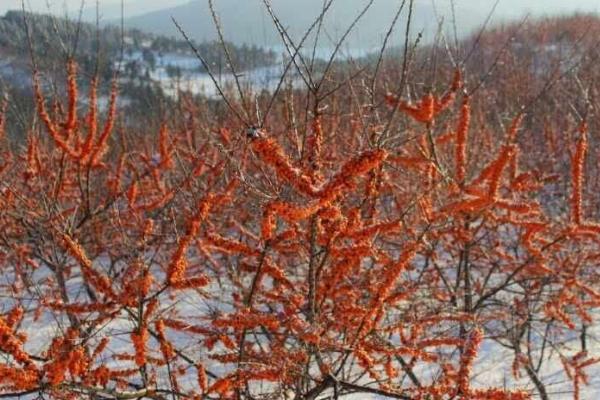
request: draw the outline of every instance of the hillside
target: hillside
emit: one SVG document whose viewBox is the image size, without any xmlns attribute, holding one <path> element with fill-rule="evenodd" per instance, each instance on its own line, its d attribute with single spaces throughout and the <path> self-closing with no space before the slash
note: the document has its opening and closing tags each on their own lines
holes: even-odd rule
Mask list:
<svg viewBox="0 0 600 400">
<path fill-rule="evenodd" d="M 6 55 L 28 56 L 29 50 L 24 15 L 28 19 L 28 23 L 31 28 L 33 45 L 36 53 L 43 54 L 43 62 L 49 65 L 57 61 L 63 61 L 69 53 L 73 53 L 86 60 L 83 64 L 89 67 L 98 53 L 105 64 L 110 65 L 120 57 L 121 49 L 124 50 L 125 62 L 141 57 L 134 55 L 144 53 L 143 59 L 148 63 L 150 68 L 154 66 L 156 59 L 171 55 L 196 59 L 189 45 L 182 37 L 167 37 L 130 28 L 125 30 L 123 39 L 120 28 L 110 25 L 102 27 L 98 32 L 94 24 L 84 22 L 79 24 L 72 20 L 39 14 L 24 14 L 19 11 L 9 11 L 0 20 L 0 50 Z M 256 47 L 238 46 L 228 43 L 229 50 L 238 69 L 243 70 L 273 64 L 274 54 Z M 212 42 L 193 43 L 210 65 L 224 63 L 225 55 L 220 43 Z M 202 69 L 198 61 L 196 69 Z"/>
<path fill-rule="evenodd" d="M 0 20 L 0 88 L 11 93 L 11 97 L 24 100 L 17 113 L 26 115 L 32 107 L 25 99 L 31 97 L 31 58 L 25 26 L 26 19 L 30 28 L 35 60 L 47 83 L 64 80 L 64 64 L 72 54 L 78 62 L 80 72 L 87 76 L 92 76 L 97 72 L 101 80 L 105 82 L 112 80 L 116 71 L 120 70 L 121 98 L 130 102 L 135 114 L 138 101 L 155 104 L 166 100 L 162 88 L 157 82 L 163 78 L 173 79 L 186 74 L 198 74 L 207 72 L 183 38 L 167 37 L 134 29 L 126 29 L 122 38 L 120 27 L 104 26 L 98 31 L 95 24 L 85 23 L 78 24 L 72 20 L 46 15 L 8 11 Z M 237 46 L 227 43 L 229 51 L 238 71 L 244 71 L 272 65 L 276 59 L 275 52 L 263 50 L 255 46 Z M 216 72 L 226 69 L 226 59 L 221 43 L 213 42 L 192 43 Z M 107 96 L 107 86 L 101 90 L 103 96 Z M 86 82 L 82 82 L 82 89 L 86 90 Z M 27 117 L 20 117 L 21 124 Z"/>
</svg>

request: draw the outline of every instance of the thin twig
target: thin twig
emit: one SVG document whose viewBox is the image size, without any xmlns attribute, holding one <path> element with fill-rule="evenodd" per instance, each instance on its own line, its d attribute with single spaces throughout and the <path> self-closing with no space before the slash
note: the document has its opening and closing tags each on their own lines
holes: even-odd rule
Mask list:
<svg viewBox="0 0 600 400">
<path fill-rule="evenodd" d="M 252 124 L 247 120 L 242 117 L 229 100 L 225 94 L 211 70 L 209 65 L 180 25 L 175 19 L 174 17 L 171 17 L 172 22 L 174 23 L 179 32 L 184 38 L 194 53 L 197 58 L 199 59 L 219 93 L 220 96 L 226 104 L 228 108 L 232 111 L 239 121 L 243 123 L 245 127 L 250 128 Z"/>
</svg>

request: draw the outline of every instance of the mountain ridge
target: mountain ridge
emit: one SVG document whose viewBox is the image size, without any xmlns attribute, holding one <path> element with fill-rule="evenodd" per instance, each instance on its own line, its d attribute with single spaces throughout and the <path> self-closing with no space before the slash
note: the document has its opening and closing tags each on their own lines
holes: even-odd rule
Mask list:
<svg viewBox="0 0 600 400">
<path fill-rule="evenodd" d="M 264 7 L 259 1 L 219 0 L 215 7 L 221 23 L 226 39 L 238 44 L 249 44 L 269 47 L 281 44 L 280 37 Z M 180 36 L 170 17 L 177 21 L 191 38 L 201 41 L 217 39 L 217 34 L 207 2 L 202 0 L 193 0 L 185 4 L 125 19 L 126 26 L 170 36 Z M 346 42 L 349 46 L 367 48 L 378 45 L 390 24 L 398 6 L 397 2 L 387 1 L 373 3 Z M 272 4 L 273 10 L 294 39 L 298 40 L 318 15 L 318 11 L 310 12 L 305 10 L 322 10 L 322 0 L 307 0 L 301 3 L 289 0 L 273 0 Z M 330 47 L 365 6 L 368 2 L 364 0 L 348 0 L 343 3 L 334 2 L 324 19 L 325 31 L 323 46 Z M 416 31 L 423 29 L 427 32 L 434 30 L 437 25 L 433 9 L 418 2 L 415 6 L 413 23 Z M 399 21 L 394 38 L 398 41 L 402 34 L 403 19 L 407 13 L 403 10 L 403 18 Z"/>
</svg>

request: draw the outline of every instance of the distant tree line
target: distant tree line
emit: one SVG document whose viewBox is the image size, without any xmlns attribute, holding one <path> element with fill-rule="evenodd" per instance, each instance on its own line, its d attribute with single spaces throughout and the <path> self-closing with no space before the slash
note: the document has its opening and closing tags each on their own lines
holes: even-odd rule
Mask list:
<svg viewBox="0 0 600 400">
<path fill-rule="evenodd" d="M 26 23 L 31 33 L 33 50 L 45 64 L 63 64 L 69 54 L 76 54 L 80 67 L 86 72 L 93 72 L 99 59 L 99 67 L 106 76 L 112 72 L 114 61 L 118 60 L 122 51 L 131 54 L 136 51 L 142 51 L 144 55 L 143 60 L 152 66 L 156 61 L 156 56 L 168 53 L 175 53 L 193 55 L 189 44 L 185 40 L 151 34 L 135 29 L 127 29 L 122 32 L 120 27 L 112 25 L 99 27 L 94 24 L 52 16 L 18 11 L 8 11 L 0 20 L 0 51 L 5 54 L 26 55 L 29 51 L 29 42 L 27 36 Z M 255 46 L 237 46 L 231 43 L 226 44 L 236 68 L 240 71 L 273 64 L 276 60 L 275 52 Z M 191 43 L 214 68 L 227 68 L 223 46 L 218 41 L 199 43 Z"/>
</svg>

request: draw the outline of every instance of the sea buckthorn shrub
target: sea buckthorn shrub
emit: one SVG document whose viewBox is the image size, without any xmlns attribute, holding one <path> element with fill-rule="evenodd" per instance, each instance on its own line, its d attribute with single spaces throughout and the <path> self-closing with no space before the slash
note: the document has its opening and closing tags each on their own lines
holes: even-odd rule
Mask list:
<svg viewBox="0 0 600 400">
<path fill-rule="evenodd" d="M 52 398 L 314 399 L 354 394 L 406 399 L 523 399 L 552 396 L 550 371 L 558 370 L 574 399 L 581 397 L 598 357 L 586 342 L 600 298 L 597 270 L 600 228 L 587 206 L 592 134 L 584 117 L 569 127 L 573 150 L 566 168 L 543 171 L 524 151 L 533 139 L 530 110 L 516 110 L 502 129 L 490 122 L 486 89 L 478 93 L 463 67 L 439 69 L 436 85 L 407 94 L 377 93 L 378 104 L 362 104 L 353 80 L 324 98 L 313 98 L 310 91 L 286 90 L 278 98 L 263 127 L 248 127 L 226 112 L 211 117 L 208 106 L 182 94 L 176 112 L 147 129 L 119 124 L 118 85 L 113 82 L 107 112 L 98 111 L 98 80 L 92 78 L 87 95 L 80 92 L 76 61 L 66 63 L 66 97 L 48 98 L 36 73 L 32 79 L 38 119 L 21 147 L 12 146 L 4 135 L 1 140 L 0 205 L 0 253 L 2 308 L 0 319 L 0 394 L 10 396 L 42 394 Z M 549 209 L 543 195 L 564 179 L 564 211 Z M 483 362 L 487 356 L 501 348 L 510 350 L 499 366 Z M 509 385 L 493 379 L 500 366 Z M 269 100 L 258 94 L 257 107 Z"/>
</svg>

